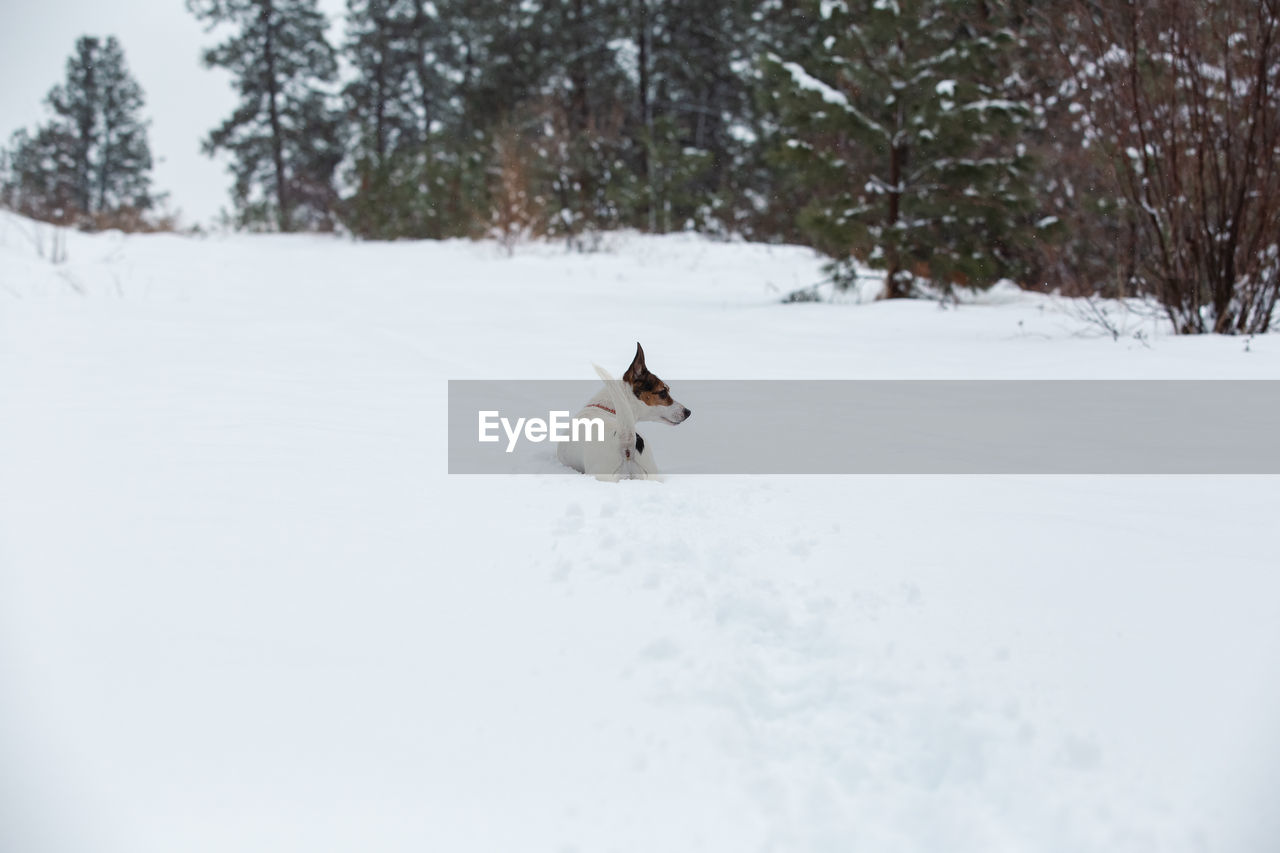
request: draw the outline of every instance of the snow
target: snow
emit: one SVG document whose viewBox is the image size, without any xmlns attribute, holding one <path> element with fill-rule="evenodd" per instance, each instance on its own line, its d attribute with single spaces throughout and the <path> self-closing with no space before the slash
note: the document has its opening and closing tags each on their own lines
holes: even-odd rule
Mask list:
<svg viewBox="0 0 1280 853">
<path fill-rule="evenodd" d="M 1277 477 L 674 477 L 665 483 L 602 484 L 584 477 L 448 477 L 444 464 L 446 379 L 590 377 L 591 361 L 621 370 L 638 339 L 675 393 L 682 378 L 1280 378 L 1276 337 L 1110 339 L 1076 320 L 1067 302 L 1003 287 L 947 311 L 932 303 L 779 304 L 781 295 L 819 280 L 822 260 L 803 248 L 611 234 L 595 255 L 524 243 L 511 258 L 494 243 L 358 243 L 314 236 L 67 235 L 65 263 L 46 261 L 52 230 L 0 213 L 0 849 L 50 851 L 837 851 L 1230 851 L 1275 849 L 1280 831 L 1272 800 L 1280 780 L 1280 584 L 1273 540 Z M 698 427 L 697 413 L 686 425 L 645 434 L 657 449 Z"/>
<path fill-rule="evenodd" d="M 1025 104 L 1005 99 L 982 99 L 966 104 L 962 109 L 982 111 L 991 110 L 1018 111 L 1025 109 Z"/>
<path fill-rule="evenodd" d="M 847 96 L 808 73 L 802 66 L 794 62 L 780 62 L 781 67 L 789 73 L 797 86 L 801 89 L 818 93 L 824 102 L 846 108 L 850 106 Z"/>
<path fill-rule="evenodd" d="M 886 139 L 890 139 L 892 135 L 888 129 L 857 108 L 846 95 L 810 74 L 796 62 L 783 62 L 776 54 L 767 54 L 768 60 L 787 71 L 795 85 L 804 91 L 816 92 L 824 102 L 841 107 L 846 114 L 869 130 Z M 826 113 L 816 112 L 815 116 L 824 117 Z"/>
<path fill-rule="evenodd" d="M 754 144 L 758 140 L 758 136 L 753 129 L 745 124 L 736 122 L 728 126 L 727 132 L 730 137 L 736 141 L 748 145 Z"/>
<path fill-rule="evenodd" d="M 617 65 L 629 81 L 639 83 L 639 47 L 633 39 L 615 39 L 608 43 L 609 50 L 613 52 Z"/>
<path fill-rule="evenodd" d="M 822 20 L 829 20 L 834 14 L 839 13 L 848 14 L 848 9 L 847 4 L 841 0 L 821 0 L 819 7 L 819 13 Z"/>
</svg>

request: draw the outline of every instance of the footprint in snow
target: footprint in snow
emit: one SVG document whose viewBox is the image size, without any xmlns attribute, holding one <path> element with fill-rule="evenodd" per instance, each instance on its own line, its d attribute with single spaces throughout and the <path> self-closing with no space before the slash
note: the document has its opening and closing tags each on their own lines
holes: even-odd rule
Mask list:
<svg viewBox="0 0 1280 853">
<path fill-rule="evenodd" d="M 1092 739 L 1072 735 L 1064 739 L 1060 746 L 1058 756 L 1060 763 L 1074 770 L 1085 772 L 1094 771 L 1101 766 L 1103 757 L 1102 749 Z"/>
<path fill-rule="evenodd" d="M 556 534 L 561 535 L 579 532 L 583 528 L 584 522 L 583 510 L 580 505 L 576 503 L 572 503 L 566 507 L 565 514 L 559 521 L 556 528 Z"/>
<path fill-rule="evenodd" d="M 640 653 L 642 657 L 652 661 L 668 661 L 680 657 L 680 648 L 674 641 L 667 637 L 663 637 L 653 641 L 643 648 Z"/>
</svg>

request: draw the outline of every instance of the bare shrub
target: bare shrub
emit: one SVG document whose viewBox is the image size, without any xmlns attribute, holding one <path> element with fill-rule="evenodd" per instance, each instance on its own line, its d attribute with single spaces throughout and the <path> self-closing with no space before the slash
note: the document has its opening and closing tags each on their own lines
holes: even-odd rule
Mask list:
<svg viewBox="0 0 1280 853">
<path fill-rule="evenodd" d="M 143 233 L 170 232 L 178 230 L 176 216 L 169 213 L 156 214 L 133 207 L 123 207 L 96 213 L 90 216 L 80 218 L 82 229 L 91 231 L 118 230 L 127 233 Z"/>
<path fill-rule="evenodd" d="M 508 126 L 495 135 L 490 195 L 490 233 L 510 255 L 519 241 L 541 235 L 545 212 L 545 206 L 535 193 L 531 176 L 535 154 L 522 142 L 520 132 Z"/>
<path fill-rule="evenodd" d="M 1138 244 L 1132 276 L 1135 293 L 1158 297 L 1178 333 L 1259 333 L 1270 327 L 1280 291 L 1280 0 L 1180 0 L 1096 4 L 1080 0 L 1076 7 L 1083 49 L 1069 57 L 1091 126 L 1089 138 L 1109 154 L 1113 181 L 1133 208 Z"/>
</svg>

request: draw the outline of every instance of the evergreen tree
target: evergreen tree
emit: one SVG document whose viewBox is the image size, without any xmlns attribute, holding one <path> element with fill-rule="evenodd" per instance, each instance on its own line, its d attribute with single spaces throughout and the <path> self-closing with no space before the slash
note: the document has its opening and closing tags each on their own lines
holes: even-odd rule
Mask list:
<svg viewBox="0 0 1280 853">
<path fill-rule="evenodd" d="M 1026 238 L 1028 162 L 1013 136 L 1025 124 L 1030 108 L 1002 91 L 1004 55 L 1015 41 L 986 8 L 958 0 L 877 0 L 859 3 L 811 3 L 803 9 L 815 28 L 814 50 L 789 59 L 770 56 L 768 80 L 778 92 L 774 99 L 781 128 L 778 159 L 817 192 L 801 216 L 801 226 L 817 246 L 836 258 L 832 269 L 838 284 L 850 283 L 855 259 L 886 269 L 885 297 L 910 296 L 915 279 L 926 279 L 945 288 L 954 283 L 984 285 L 1017 271 L 1013 244 Z"/>
<path fill-rule="evenodd" d="M 622 29 L 621 4 L 612 0 L 569 0 L 560 3 L 548 2 L 541 18 L 541 42 L 544 46 L 544 75 L 541 85 L 545 110 L 540 122 L 550 129 L 543 146 L 549 166 L 551 216 L 548 221 L 553 231 L 574 238 L 583 233 L 625 226 L 634 190 L 635 137 L 628 132 L 628 96 L 631 89 L 614 44 Z"/>
<path fill-rule="evenodd" d="M 338 117 L 330 105 L 325 85 L 335 81 L 337 69 L 334 52 L 325 37 L 326 21 L 313 0 L 188 0 L 188 8 L 211 28 L 224 23 L 238 28 L 234 35 L 203 54 L 206 66 L 227 68 L 235 77 L 241 100 L 233 114 L 209 135 L 203 146 L 210 155 L 224 149 L 233 155 L 234 197 L 240 224 L 254 226 L 273 223 L 280 231 L 329 227 L 336 196 L 333 186 L 334 173 L 342 158 Z"/>
<path fill-rule="evenodd" d="M 67 60 L 65 81 L 52 89 L 45 100 L 53 116 L 32 135 L 22 130 L 12 137 L 2 192 L 6 203 L 23 213 L 60 222 L 91 225 L 94 220 L 126 209 L 134 213 L 150 209 L 155 201 L 150 191 L 152 160 L 147 139 L 147 123 L 140 117 L 144 102 L 141 87 L 128 71 L 121 45 L 113 36 L 103 40 L 85 35 L 77 40 L 73 55 Z"/>
<path fill-rule="evenodd" d="M 702 228 L 742 225 L 742 218 L 735 208 L 744 202 L 743 194 L 752 190 L 749 149 L 758 137 L 752 97 L 754 82 L 749 73 L 763 40 L 758 4 L 735 0 L 635 0 L 630 4 L 636 35 L 638 123 L 643 129 L 640 174 L 648 184 L 641 226 L 657 232 L 691 225 Z"/>
<path fill-rule="evenodd" d="M 465 233 L 473 215 L 456 210 L 478 183 L 475 152 L 460 144 L 462 99 L 457 96 L 464 73 L 455 60 L 458 54 L 454 20 L 446 24 L 441 15 L 454 13 L 448 3 L 423 0 L 348 0 L 344 56 L 355 74 L 343 93 L 349 124 L 347 134 L 352 155 L 350 178 L 355 190 L 345 203 L 345 222 L 359 235 L 378 237 L 440 237 Z"/>
<path fill-rule="evenodd" d="M 116 38 L 110 37 L 106 42 L 97 58 L 101 91 L 100 123 L 94 181 L 97 198 L 95 209 L 106 210 L 128 204 L 137 207 L 150 207 L 149 187 L 152 161 L 146 135 L 146 126 L 138 118 L 144 102 L 141 88 L 127 71 L 122 50 Z"/>
<path fill-rule="evenodd" d="M 76 199 L 75 141 L 54 124 L 47 124 L 31 135 L 25 128 L 15 131 L 3 156 L 5 169 L 0 174 L 0 201 L 4 206 L 30 217 L 61 224 L 74 224 L 79 214 Z"/>
<path fill-rule="evenodd" d="M 360 132 L 355 140 L 359 157 L 367 157 L 375 168 L 383 165 L 391 152 L 404 136 L 413 136 L 417 123 L 409 104 L 408 91 L 414 58 L 406 49 L 411 42 L 405 38 L 405 30 L 412 24 L 403 17 L 404 2 L 393 0 L 348 0 L 345 55 L 356 76 L 343 90 L 349 115 Z"/>
<path fill-rule="evenodd" d="M 72 141 L 71 166 L 71 179 L 74 190 L 73 203 L 80 212 L 89 213 L 94 199 L 92 181 L 94 170 L 91 156 L 97 144 L 101 124 L 102 84 L 96 59 L 101 50 L 98 38 L 84 36 L 77 40 L 74 53 L 67 61 L 65 82 L 55 87 L 47 96 L 47 103 L 56 116 L 55 122 Z"/>
<path fill-rule="evenodd" d="M 344 202 L 343 219 L 353 232 L 365 237 L 393 237 L 383 223 L 394 216 L 385 190 L 388 144 L 388 103 L 395 98 L 397 69 L 393 59 L 393 28 L 389 16 L 390 0 L 348 0 L 346 16 L 346 37 L 341 49 L 355 76 L 343 89 L 344 138 L 355 159 L 351 177 L 357 188 L 353 196 Z"/>
<path fill-rule="evenodd" d="M 385 237 L 484 233 L 488 229 L 564 236 L 574 243 L 591 243 L 590 232 L 624 225 L 657 231 L 691 227 L 773 235 L 766 195 L 781 177 L 763 161 L 759 141 L 763 119 L 755 105 L 755 59 L 772 19 L 747 0 L 525 0 L 349 0 L 344 56 L 355 75 L 344 91 L 350 145 L 354 153 L 343 217 L 358 234 Z"/>
</svg>

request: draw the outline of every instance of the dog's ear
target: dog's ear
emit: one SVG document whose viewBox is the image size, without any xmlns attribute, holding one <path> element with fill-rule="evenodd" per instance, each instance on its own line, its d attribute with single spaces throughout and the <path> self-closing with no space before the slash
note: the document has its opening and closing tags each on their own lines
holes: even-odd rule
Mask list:
<svg viewBox="0 0 1280 853">
<path fill-rule="evenodd" d="M 635 384 L 640 378 L 648 372 L 645 363 L 645 357 L 641 345 L 637 341 L 637 348 L 635 356 L 631 364 L 623 375 L 623 380 L 631 384 Z"/>
</svg>

